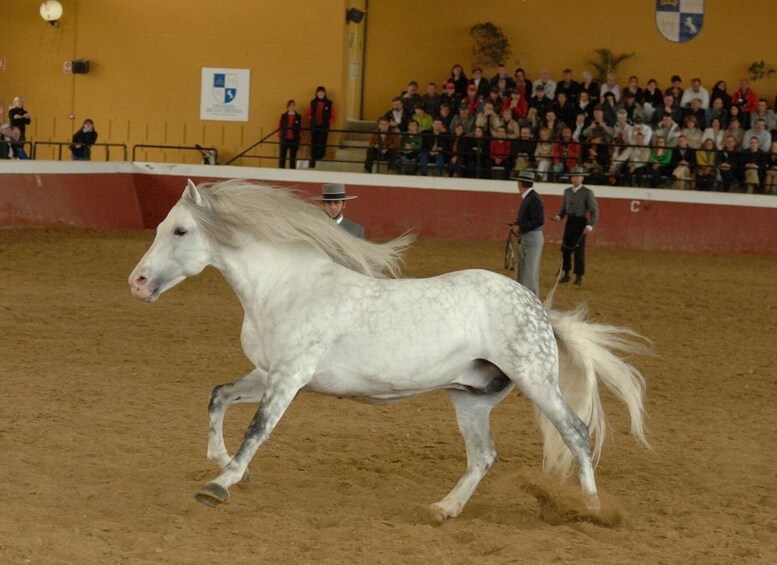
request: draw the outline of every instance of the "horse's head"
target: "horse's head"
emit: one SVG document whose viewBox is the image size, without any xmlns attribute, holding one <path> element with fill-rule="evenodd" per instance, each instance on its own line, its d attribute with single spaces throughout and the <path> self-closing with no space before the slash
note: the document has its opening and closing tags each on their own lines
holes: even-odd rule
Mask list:
<svg viewBox="0 0 777 565">
<path fill-rule="evenodd" d="M 190 179 L 183 195 L 164 220 L 159 224 L 154 242 L 129 276 L 129 282 L 133 296 L 152 303 L 165 291 L 181 282 L 188 277 L 199 274 L 210 262 L 210 246 L 197 223 L 190 207 L 203 205 L 203 197 Z"/>
</svg>

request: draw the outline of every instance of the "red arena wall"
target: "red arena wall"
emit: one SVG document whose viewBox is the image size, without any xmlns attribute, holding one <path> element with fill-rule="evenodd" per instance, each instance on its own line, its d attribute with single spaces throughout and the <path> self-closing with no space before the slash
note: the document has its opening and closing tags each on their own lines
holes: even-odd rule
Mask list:
<svg viewBox="0 0 777 565">
<path fill-rule="evenodd" d="M 165 165 L 146 163 L 106 163 L 10 162 L 0 171 L 0 226 L 68 226 L 99 229 L 147 229 L 156 227 L 179 197 L 188 178 L 198 182 L 240 178 L 291 187 L 310 195 L 318 194 L 323 182 L 343 182 L 349 192 L 361 197 L 348 203 L 348 216 L 365 225 L 369 238 L 389 238 L 411 230 L 420 236 L 467 240 L 500 240 L 506 235 L 507 223 L 513 221 L 520 200 L 513 182 L 355 174 L 234 167 L 211 167 L 195 165 Z M 711 193 L 614 187 L 594 187 L 601 210 L 601 220 L 589 245 L 625 249 L 777 255 L 777 200 L 774 196 Z M 554 216 L 560 206 L 564 185 L 543 183 L 535 186 L 544 198 L 547 216 Z M 562 231 L 561 224 L 546 223 L 546 240 L 559 241 Z"/>
</svg>

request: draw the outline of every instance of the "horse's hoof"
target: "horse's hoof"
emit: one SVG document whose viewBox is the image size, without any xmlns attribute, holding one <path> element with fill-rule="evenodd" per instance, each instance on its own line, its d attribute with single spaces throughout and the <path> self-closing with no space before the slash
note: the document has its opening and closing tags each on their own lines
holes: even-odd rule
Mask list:
<svg viewBox="0 0 777 565">
<path fill-rule="evenodd" d="M 597 494 L 590 494 L 585 496 L 585 505 L 587 510 L 591 512 L 597 513 L 601 511 L 601 503 L 599 498 Z"/>
<path fill-rule="evenodd" d="M 428 506 L 430 514 L 433 521 L 439 524 L 445 522 L 448 517 L 448 514 L 439 504 L 435 503 Z"/>
<path fill-rule="evenodd" d="M 242 487 L 247 487 L 251 482 L 251 475 L 250 473 L 247 469 L 246 472 L 245 470 L 241 479 L 237 484 L 237 486 Z"/>
<path fill-rule="evenodd" d="M 208 483 L 195 494 L 195 500 L 201 504 L 208 507 L 213 508 L 228 501 L 229 497 L 227 489 L 215 483 Z"/>
</svg>

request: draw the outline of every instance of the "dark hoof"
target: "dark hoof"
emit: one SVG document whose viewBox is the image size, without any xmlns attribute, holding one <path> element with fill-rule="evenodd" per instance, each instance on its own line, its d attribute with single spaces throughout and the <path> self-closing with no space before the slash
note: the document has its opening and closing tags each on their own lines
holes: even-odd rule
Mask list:
<svg viewBox="0 0 777 565">
<path fill-rule="evenodd" d="M 229 496 L 228 490 L 215 483 L 207 483 L 200 491 L 195 494 L 195 500 L 205 506 L 212 508 L 224 503 L 228 502 Z"/>
<path fill-rule="evenodd" d="M 247 469 L 246 472 L 245 470 L 241 479 L 237 484 L 237 486 L 242 487 L 247 487 L 251 482 L 251 475 L 250 473 Z"/>
</svg>

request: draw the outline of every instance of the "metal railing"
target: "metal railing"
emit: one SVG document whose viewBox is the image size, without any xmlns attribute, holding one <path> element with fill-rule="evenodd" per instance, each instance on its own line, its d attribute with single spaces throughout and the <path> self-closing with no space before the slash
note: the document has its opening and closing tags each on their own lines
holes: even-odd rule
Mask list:
<svg viewBox="0 0 777 565">
<path fill-rule="evenodd" d="M 32 151 L 31 158 L 35 160 L 38 156 L 38 148 L 41 147 L 51 146 L 56 147 L 57 160 L 63 160 L 63 147 L 69 147 L 73 142 L 40 141 L 36 141 L 32 143 Z M 91 148 L 104 148 L 105 161 L 110 161 L 110 153 L 112 147 L 121 149 L 122 154 L 122 160 L 127 161 L 127 148 L 125 144 L 113 143 L 96 143 L 89 146 Z"/>
<path fill-rule="evenodd" d="M 227 162 L 226 165 L 230 165 L 237 160 L 243 158 L 255 158 L 260 159 L 273 158 L 275 157 L 248 155 L 248 153 L 260 145 L 266 143 L 278 146 L 279 142 L 269 142 L 268 139 L 277 134 L 280 128 L 276 128 L 275 130 L 269 133 L 247 148 L 243 150 Z"/>
<path fill-rule="evenodd" d="M 153 149 L 160 149 L 164 151 L 170 151 L 195 152 L 199 153 L 203 164 L 214 165 L 218 164 L 218 150 L 214 147 L 204 147 L 197 144 L 190 146 L 168 145 L 142 144 L 137 144 L 132 147 L 132 161 L 136 161 L 137 151 L 140 149 L 144 150 Z"/>
</svg>

